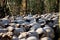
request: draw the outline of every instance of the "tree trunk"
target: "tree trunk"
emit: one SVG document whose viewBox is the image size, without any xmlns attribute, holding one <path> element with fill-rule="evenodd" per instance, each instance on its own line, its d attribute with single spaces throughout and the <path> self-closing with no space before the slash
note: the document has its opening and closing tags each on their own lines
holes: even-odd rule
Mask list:
<svg viewBox="0 0 60 40">
<path fill-rule="evenodd" d="M 20 12 L 20 15 L 26 15 L 27 6 L 26 2 L 27 4 L 27 0 L 22 0 Z"/>
</svg>

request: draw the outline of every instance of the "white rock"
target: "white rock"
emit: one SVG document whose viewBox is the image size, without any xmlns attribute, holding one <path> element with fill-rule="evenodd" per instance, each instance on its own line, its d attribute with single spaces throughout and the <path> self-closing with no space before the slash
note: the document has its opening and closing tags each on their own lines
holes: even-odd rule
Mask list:
<svg viewBox="0 0 60 40">
<path fill-rule="evenodd" d="M 39 39 L 33 36 L 30 37 L 28 37 L 27 40 L 37 40 Z"/>
<path fill-rule="evenodd" d="M 28 34 L 28 32 L 25 32 L 21 33 L 18 37 L 19 39 L 23 38 L 27 38 L 26 37 Z"/>
<path fill-rule="evenodd" d="M 48 37 L 44 37 L 39 40 L 52 40 L 52 39 Z"/>
<path fill-rule="evenodd" d="M 24 38 L 20 39 L 18 40 L 27 40 Z"/>
<path fill-rule="evenodd" d="M 18 37 L 14 36 L 13 35 L 12 40 L 19 40 Z"/>
<path fill-rule="evenodd" d="M 35 31 L 39 34 L 40 34 L 44 32 L 43 28 L 39 28 Z"/>
<path fill-rule="evenodd" d="M 7 31 L 11 31 L 15 29 L 14 28 L 10 26 L 6 28 L 9 30 Z"/>
</svg>

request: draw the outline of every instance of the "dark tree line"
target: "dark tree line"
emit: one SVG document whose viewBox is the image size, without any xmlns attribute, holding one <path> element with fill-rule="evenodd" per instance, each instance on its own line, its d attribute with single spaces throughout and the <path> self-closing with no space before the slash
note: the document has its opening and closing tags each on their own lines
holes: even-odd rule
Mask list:
<svg viewBox="0 0 60 40">
<path fill-rule="evenodd" d="M 19 15 L 17 14 L 21 15 L 25 14 L 23 15 L 31 13 L 32 14 L 38 14 L 36 13 L 40 14 L 47 13 L 55 12 L 59 12 L 59 0 L 0 0 L 0 16 L 3 15 L 3 16 L 8 15 Z"/>
<path fill-rule="evenodd" d="M 10 15 L 10 13 L 9 9 L 6 4 L 7 1 L 3 0 L 0 0 L 0 4 L 1 2 L 0 7 L 0 18 L 2 18 L 8 15 Z"/>
</svg>

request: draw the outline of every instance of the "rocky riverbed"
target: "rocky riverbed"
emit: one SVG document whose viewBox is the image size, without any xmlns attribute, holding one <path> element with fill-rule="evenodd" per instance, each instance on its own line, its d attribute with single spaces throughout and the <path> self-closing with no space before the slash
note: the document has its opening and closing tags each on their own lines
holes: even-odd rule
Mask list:
<svg viewBox="0 0 60 40">
<path fill-rule="evenodd" d="M 33 15 L 30 14 L 26 16 L 9 16 L 11 17 L 7 16 L 4 18 L 0 19 L 0 40 L 58 40 L 58 31 L 59 27 L 58 23 L 59 15 L 58 13 L 52 13 L 54 14 L 50 13 L 46 13 L 48 14 L 37 15 L 39 14 Z"/>
</svg>

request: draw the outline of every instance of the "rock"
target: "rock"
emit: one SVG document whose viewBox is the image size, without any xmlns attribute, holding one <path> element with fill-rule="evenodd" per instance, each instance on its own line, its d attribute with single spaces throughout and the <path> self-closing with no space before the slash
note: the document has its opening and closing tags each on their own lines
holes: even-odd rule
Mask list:
<svg viewBox="0 0 60 40">
<path fill-rule="evenodd" d="M 28 37 L 27 40 L 37 40 L 39 39 L 33 36 L 30 37 Z"/>
<path fill-rule="evenodd" d="M 39 40 L 52 40 L 52 39 L 48 37 L 44 37 Z"/>
<path fill-rule="evenodd" d="M 13 36 L 12 39 L 13 40 L 19 40 L 17 36 Z"/>
</svg>

